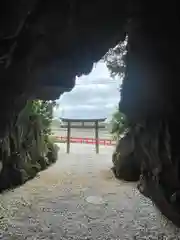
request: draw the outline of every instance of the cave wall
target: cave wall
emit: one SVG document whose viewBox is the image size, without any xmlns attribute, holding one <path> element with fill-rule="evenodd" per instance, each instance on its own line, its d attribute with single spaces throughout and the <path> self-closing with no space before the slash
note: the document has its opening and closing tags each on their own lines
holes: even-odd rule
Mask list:
<svg viewBox="0 0 180 240">
<path fill-rule="evenodd" d="M 7 0 L 0 3 L 0 105 L 1 113 L 0 138 L 5 133 L 7 124 L 22 108 L 28 99 L 34 98 L 49 99 L 55 99 L 65 91 L 70 91 L 74 85 L 76 75 L 87 74 L 91 71 L 94 62 L 98 61 L 107 51 L 128 34 L 128 47 L 126 77 L 123 86 L 120 108 L 132 121 L 137 122 L 142 120 L 161 117 L 168 118 L 174 121 L 172 115 L 178 111 L 180 103 L 178 99 L 179 94 L 177 86 L 179 65 L 179 28 L 178 9 L 174 0 L 171 4 L 160 1 L 156 3 L 152 1 L 122 1 L 114 0 L 110 2 L 99 1 L 67 0 L 60 1 L 40 0 Z"/>
<path fill-rule="evenodd" d="M 147 141 L 154 143 L 151 130 L 158 134 L 159 119 L 163 119 L 169 127 L 171 154 L 173 161 L 167 169 L 163 168 L 160 186 L 165 190 L 171 189 L 175 182 L 168 174 L 180 168 L 179 136 L 179 110 L 180 105 L 178 84 L 179 78 L 179 57 L 180 49 L 179 21 L 177 1 L 165 2 L 161 0 L 157 1 L 130 0 L 126 1 L 80 0 L 64 0 L 60 1 L 54 0 L 8 0 L 0 2 L 0 109 L 1 113 L 0 124 L 0 139 L 5 135 L 9 122 L 16 117 L 18 113 L 23 107 L 28 99 L 40 98 L 46 100 L 58 98 L 61 93 L 71 90 L 74 85 L 76 76 L 87 74 L 91 71 L 93 63 L 98 61 L 109 49 L 124 39 L 128 33 L 128 52 L 126 60 L 126 76 L 124 81 L 121 95 L 120 110 L 124 112 L 132 123 L 139 123 L 147 121 L 148 126 L 143 133 Z M 162 205 L 162 200 L 165 194 L 161 196 L 161 190 L 151 176 L 151 181 L 147 181 L 151 190 L 149 195 L 154 197 Z M 137 139 L 136 145 L 147 142 L 140 135 Z M 161 166 L 165 166 L 164 162 L 165 157 L 161 155 Z M 141 145 L 139 149 L 138 155 L 144 152 Z M 177 222 L 180 226 L 179 214 Z M 153 158 L 152 163 L 158 164 Z M 151 166 L 147 171 L 152 172 Z"/>
<path fill-rule="evenodd" d="M 180 159 L 179 136 L 180 132 L 179 128 L 180 114 L 179 81 L 179 72 L 180 66 L 179 55 L 180 51 L 179 42 L 180 38 L 179 31 L 179 9 L 176 1 L 168 2 L 156 1 L 145 1 L 140 4 L 131 23 L 128 27 L 128 52 L 126 60 L 127 65 L 126 72 L 126 76 L 123 83 L 121 94 L 122 98 L 119 106 L 121 111 L 126 114 L 130 122 L 133 124 L 141 126 L 141 130 L 136 137 L 134 153 L 135 152 L 142 161 L 142 165 L 140 181 L 143 191 L 139 190 L 145 195 L 150 197 L 159 208 L 163 214 L 178 226 L 180 225 Z"/>
<path fill-rule="evenodd" d="M 76 76 L 83 74 L 88 74 L 91 70 L 94 62 L 96 62 L 106 53 L 108 49 L 124 39 L 125 33 L 124 27 L 127 20 L 127 4 L 123 2 L 121 4 L 122 9 L 115 8 L 120 3 L 116 0 L 109 2 L 105 2 L 101 0 L 95 1 L 86 1 L 78 0 L 74 1 L 68 0 L 59 1 L 53 0 L 32 0 L 20 0 L 16 1 L 10 0 L 0 2 L 0 79 L 1 83 L 0 96 L 1 122 L 0 133 L 4 134 L 5 128 L 8 122 L 24 105 L 27 100 L 31 98 L 52 99 L 57 99 L 62 92 L 66 91 L 70 91 L 74 85 Z"/>
<path fill-rule="evenodd" d="M 131 23 L 128 27 L 128 50 L 127 59 L 126 78 L 123 84 L 122 97 L 120 105 L 120 109 L 130 117 L 135 122 L 144 119 L 169 117 L 179 106 L 180 101 L 179 99 L 178 82 L 179 66 L 180 68 L 179 57 L 180 50 L 179 43 L 179 14 L 177 3 L 177 1 L 172 1 L 172 4 L 167 3 L 160 1 L 155 2 L 153 1 L 139 1 L 139 7 Z"/>
<path fill-rule="evenodd" d="M 0 95 L 0 106 L 2 118 L 2 126 L 6 125 L 15 109 L 20 110 L 28 98 L 57 99 L 62 92 L 71 90 L 74 85 L 76 75 L 87 74 L 91 71 L 93 63 L 98 61 L 107 51 L 111 47 L 124 38 L 126 33 L 129 37 L 126 76 L 123 86 L 122 99 L 120 106 L 122 111 L 135 121 L 145 118 L 170 115 L 179 108 L 178 93 L 176 86 L 178 79 L 179 62 L 178 58 L 179 48 L 179 25 L 177 1 L 173 1 L 169 4 L 162 1 L 147 1 L 137 0 L 136 2 L 131 0 L 123 1 L 114 0 L 110 2 L 99 1 L 67 0 L 60 1 L 40 0 L 8 0 L 0 2 L 0 80 L 1 84 Z M 6 128 L 2 127 L 1 132 Z"/>
</svg>

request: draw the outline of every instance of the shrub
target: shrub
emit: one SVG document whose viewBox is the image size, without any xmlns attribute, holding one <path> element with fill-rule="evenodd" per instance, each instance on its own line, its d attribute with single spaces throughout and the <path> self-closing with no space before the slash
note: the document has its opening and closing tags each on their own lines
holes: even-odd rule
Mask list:
<svg viewBox="0 0 180 240">
<path fill-rule="evenodd" d="M 28 101 L 25 107 L 18 116 L 14 118 L 9 127 L 6 136 L 1 140 L 0 145 L 0 152 L 2 157 L 1 162 L 3 167 L 0 173 L 0 192 L 2 188 L 3 189 L 12 187 L 12 186 L 20 184 L 36 176 L 37 172 L 45 169 L 52 163 L 56 161 L 57 157 L 57 150 L 54 144 L 50 142 L 49 137 L 51 134 L 51 130 L 52 112 L 54 104 L 53 102 L 36 100 L 32 101 Z M 12 174 L 18 171 L 20 176 L 17 184 L 17 174 Z"/>
</svg>

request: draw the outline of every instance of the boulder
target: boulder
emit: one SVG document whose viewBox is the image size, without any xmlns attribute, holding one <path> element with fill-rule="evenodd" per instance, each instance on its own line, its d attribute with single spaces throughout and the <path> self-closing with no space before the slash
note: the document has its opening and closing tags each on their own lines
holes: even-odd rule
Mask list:
<svg viewBox="0 0 180 240">
<path fill-rule="evenodd" d="M 140 165 L 138 161 L 134 156 L 134 154 L 130 154 L 130 155 L 126 157 L 122 157 L 117 155 L 116 158 L 115 165 L 114 163 L 113 171 L 116 177 L 123 180 L 128 181 L 138 181 L 140 176 Z"/>
<path fill-rule="evenodd" d="M 134 140 L 132 135 L 129 131 L 124 137 L 119 140 L 114 153 L 113 152 L 112 160 L 114 165 L 112 170 L 117 178 L 122 179 L 128 181 L 138 181 L 140 176 L 141 170 L 141 164 L 139 159 L 137 158 L 136 157 L 134 153 Z"/>
</svg>

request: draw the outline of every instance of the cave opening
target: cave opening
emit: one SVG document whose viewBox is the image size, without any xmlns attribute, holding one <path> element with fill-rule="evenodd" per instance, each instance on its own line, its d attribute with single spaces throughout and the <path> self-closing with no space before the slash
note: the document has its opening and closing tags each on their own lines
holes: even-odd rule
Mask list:
<svg viewBox="0 0 180 240">
<path fill-rule="evenodd" d="M 53 131 L 55 135 L 59 134 L 59 138 L 65 139 L 66 137 L 68 142 L 67 146 L 71 146 L 69 141 L 75 141 L 87 143 L 91 142 L 95 144 L 96 148 L 96 152 L 99 153 L 99 143 L 110 144 L 108 145 L 114 144 L 113 138 L 111 141 L 111 135 L 110 131 L 107 126 L 109 126 L 109 121 L 111 121 L 112 115 L 115 111 L 117 111 L 120 98 L 120 86 L 122 83 L 123 76 L 118 76 L 114 77 L 107 66 L 106 61 L 104 56 L 99 62 L 95 63 L 93 67 L 91 72 L 87 75 L 83 75 L 79 77 L 76 77 L 75 86 L 70 92 L 66 92 L 60 96 L 60 98 L 56 100 L 57 104 L 54 113 L 54 117 L 52 127 Z M 67 133 L 71 132 L 71 134 Z"/>
<path fill-rule="evenodd" d="M 119 41 L 123 41 L 128 32 L 128 40 L 126 62 L 126 73 L 122 88 L 119 108 L 127 117 L 135 139 L 135 145 L 134 150 L 139 159 L 143 161 L 141 184 L 143 191 L 155 201 L 162 212 L 180 227 L 179 192 L 180 185 L 179 172 L 179 121 L 179 93 L 178 89 L 179 69 L 179 37 L 178 33 L 179 23 L 176 4 L 163 3 L 158 6 L 152 1 L 147 1 L 147 7 L 144 1 L 138 1 L 137 6 L 131 1 L 121 1 L 121 7 L 114 7 L 119 5 L 119 1 L 103 2 L 67 1 L 27 1 L 25 5 L 21 0 L 17 1 L 8 0 L 1 3 L 0 10 L 0 79 L 1 83 L 0 94 L 0 101 L 1 117 L 0 121 L 1 159 L 9 159 L 9 148 L 19 148 L 17 138 L 23 135 L 22 129 L 14 128 L 17 117 L 24 107 L 33 110 L 31 115 L 28 119 L 30 124 L 37 128 L 34 120 L 39 107 L 41 113 L 50 106 L 45 101 L 58 99 L 59 94 L 72 89 L 75 82 L 75 77 L 90 72 L 94 62 L 98 61 L 107 51 L 111 47 L 115 46 Z M 34 147 L 35 140 L 39 145 L 38 151 L 42 152 L 39 136 L 33 130 L 34 141 L 26 142 L 27 146 Z M 6 160 L 6 172 L 2 169 L 7 179 L 10 174 L 10 163 Z M 15 167 L 17 167 L 15 161 L 20 158 L 16 154 L 13 158 Z M 56 151 L 48 153 L 53 159 L 56 155 Z M 42 160 L 41 155 L 39 160 L 43 165 L 48 159 Z M 28 159 L 29 155 L 23 151 L 23 157 Z M 37 146 L 30 155 L 37 153 Z M 22 121 L 27 121 L 26 114 Z M 32 99 L 43 99 L 36 102 Z M 33 166 L 32 172 L 38 166 Z M 152 10 L 151 15 L 147 12 Z M 29 130 L 25 124 L 28 134 Z"/>
</svg>

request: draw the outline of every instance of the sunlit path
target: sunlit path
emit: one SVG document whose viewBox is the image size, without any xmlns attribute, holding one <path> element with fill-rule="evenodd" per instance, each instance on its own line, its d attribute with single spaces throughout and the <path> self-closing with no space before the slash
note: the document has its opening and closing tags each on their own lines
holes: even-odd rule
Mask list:
<svg viewBox="0 0 180 240">
<path fill-rule="evenodd" d="M 61 150 L 57 163 L 45 171 L 40 173 L 38 177 L 12 192 L 6 193 L 0 196 L 1 208 L 0 230 L 1 228 L 0 239 L 30 239 L 53 239 L 57 240 L 64 239 L 100 239 L 105 240 L 124 239 L 177 239 L 180 234 L 172 225 L 163 218 L 150 201 L 141 195 L 136 191 L 135 184 L 131 184 L 118 181 L 113 176 L 110 170 L 111 164 L 111 156 L 113 148 L 109 147 L 101 147 L 100 154 L 95 154 L 92 145 L 72 144 L 71 151 L 69 155 L 65 153 L 65 145 L 61 144 Z"/>
</svg>

